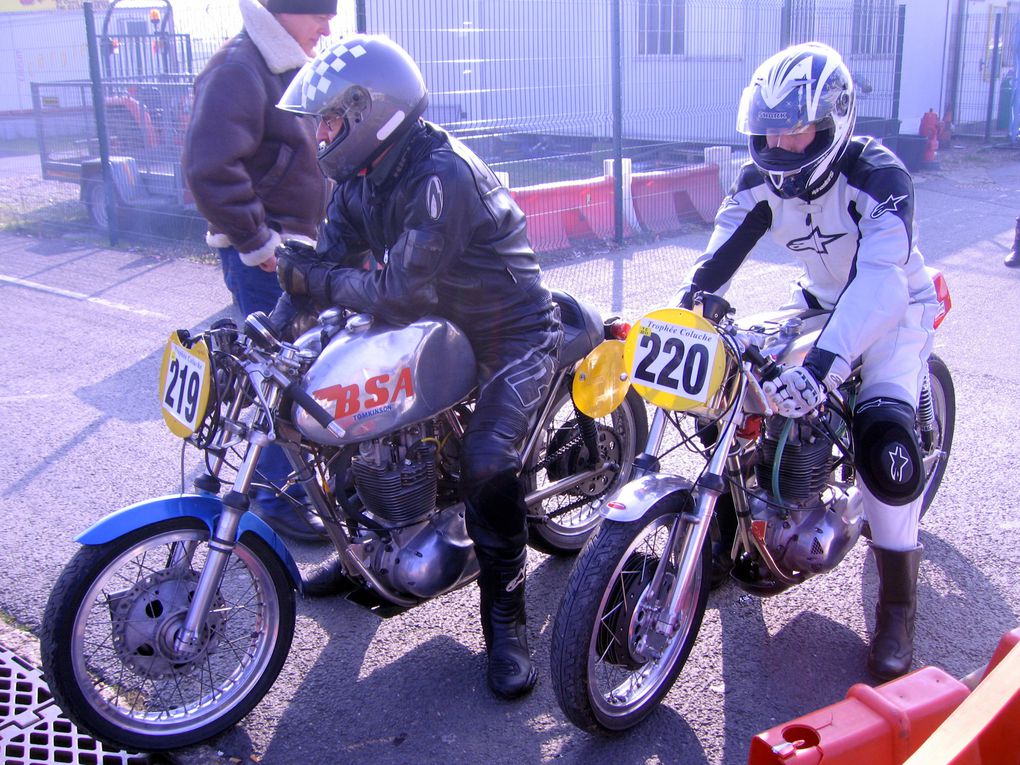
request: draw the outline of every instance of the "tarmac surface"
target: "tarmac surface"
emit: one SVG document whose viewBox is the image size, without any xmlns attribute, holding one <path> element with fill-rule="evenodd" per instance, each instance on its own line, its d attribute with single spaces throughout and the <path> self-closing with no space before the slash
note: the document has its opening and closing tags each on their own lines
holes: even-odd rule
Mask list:
<svg viewBox="0 0 1020 765">
<path fill-rule="evenodd" d="M 534 694 L 516 703 L 497 702 L 487 691 L 474 585 L 384 621 L 347 601 L 300 601 L 295 642 L 280 678 L 262 703 L 236 727 L 204 745 L 172 753 L 158 761 L 181 763 L 395 763 L 420 762 L 708 763 L 715 765 L 746 762 L 750 740 L 756 733 L 842 699 L 852 683 L 871 682 L 863 666 L 877 581 L 873 560 L 862 543 L 834 571 L 769 600 L 758 600 L 730 584 L 713 594 L 697 645 L 681 677 L 661 707 L 643 725 L 618 737 L 592 736 L 572 728 L 557 706 L 548 677 L 549 633 L 571 562 L 529 553 L 529 633 L 541 676 Z M 0 644 L 38 668 L 36 633 L 50 587 L 76 546 L 72 537 L 107 513 L 138 500 L 180 489 L 180 444 L 162 425 L 154 393 L 164 338 L 174 327 L 202 328 L 231 310 L 218 267 L 154 253 L 105 249 L 71 238 L 37 239 L 0 233 L 0 417 L 6 433 L 0 464 L 0 590 Z M 991 148 L 916 174 L 917 218 L 925 260 L 946 273 L 954 306 L 937 336 L 936 350 L 953 371 L 957 400 L 957 431 L 947 473 L 921 532 L 927 555 L 921 570 L 915 666 L 934 664 L 960 678 L 987 662 L 1000 636 L 1020 621 L 1020 542 L 1017 498 L 1020 366 L 1017 361 L 1020 271 L 1003 268 L 1020 205 L 1020 154 Z M 696 224 L 669 240 L 550 257 L 544 264 L 546 281 L 612 313 L 634 318 L 665 301 L 705 242 L 710 228 Z M 776 247 L 767 246 L 741 271 L 728 296 L 740 315 L 766 309 L 782 300 L 795 269 Z M 326 550 L 302 546 L 294 549 L 302 569 L 320 562 Z"/>
</svg>

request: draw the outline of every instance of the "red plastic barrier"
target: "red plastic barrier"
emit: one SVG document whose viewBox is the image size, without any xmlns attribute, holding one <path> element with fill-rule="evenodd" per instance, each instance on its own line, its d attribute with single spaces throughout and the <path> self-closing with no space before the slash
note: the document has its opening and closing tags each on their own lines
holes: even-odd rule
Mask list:
<svg viewBox="0 0 1020 765">
<path fill-rule="evenodd" d="M 552 183 L 510 189 L 510 193 L 526 215 L 529 240 L 536 252 L 569 248 L 573 241 L 599 238 L 608 239 L 614 236 L 614 178 L 603 176 L 580 180 Z M 631 232 L 625 224 L 625 234 Z"/>
<path fill-rule="evenodd" d="M 699 218 L 704 222 L 712 222 L 723 198 L 718 164 L 703 164 L 672 170 L 638 173 L 632 175 L 632 195 L 637 220 L 645 230 L 654 233 L 663 233 L 677 230 L 686 219 Z"/>
<path fill-rule="evenodd" d="M 931 735 L 969 693 L 966 686 L 940 669 L 927 667 L 876 688 L 861 684 L 852 685 L 845 700 L 759 734 L 751 742 L 748 765 L 900 765 Z M 959 761 L 959 765 L 980 765 L 976 750 L 970 759 Z"/>
</svg>

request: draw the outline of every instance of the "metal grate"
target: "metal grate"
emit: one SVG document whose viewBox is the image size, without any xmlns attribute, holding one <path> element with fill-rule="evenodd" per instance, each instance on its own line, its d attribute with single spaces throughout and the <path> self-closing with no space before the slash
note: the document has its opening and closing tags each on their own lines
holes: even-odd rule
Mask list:
<svg viewBox="0 0 1020 765">
<path fill-rule="evenodd" d="M 144 765 L 151 762 L 148 756 L 114 750 L 79 731 L 62 713 L 55 703 L 43 678 L 42 672 L 8 649 L 0 643 L 0 761 L 5 765 L 51 765 L 58 763 L 89 765 Z"/>
</svg>

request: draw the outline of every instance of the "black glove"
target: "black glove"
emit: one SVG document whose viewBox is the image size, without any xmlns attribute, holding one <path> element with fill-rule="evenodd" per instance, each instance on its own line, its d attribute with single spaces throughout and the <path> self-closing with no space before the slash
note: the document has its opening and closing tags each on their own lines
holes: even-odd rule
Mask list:
<svg viewBox="0 0 1020 765">
<path fill-rule="evenodd" d="M 328 303 L 329 287 L 329 273 L 335 264 L 322 259 L 315 249 L 307 244 L 296 240 L 288 240 L 276 249 L 278 281 L 285 292 L 295 296 L 310 296 L 313 301 L 324 305 Z"/>
</svg>

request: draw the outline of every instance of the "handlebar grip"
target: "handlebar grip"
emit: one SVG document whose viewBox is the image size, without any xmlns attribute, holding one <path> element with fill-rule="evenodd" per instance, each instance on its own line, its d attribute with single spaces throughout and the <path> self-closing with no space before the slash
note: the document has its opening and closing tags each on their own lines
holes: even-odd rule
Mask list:
<svg viewBox="0 0 1020 765">
<path fill-rule="evenodd" d="M 762 380 L 772 380 L 777 378 L 782 372 L 782 368 L 771 358 L 764 357 L 756 346 L 748 345 L 744 351 L 744 356 L 752 362 L 761 372 Z"/>
<path fill-rule="evenodd" d="M 343 438 L 347 432 L 334 420 L 332 415 L 326 410 L 306 391 L 295 381 L 286 386 L 285 392 L 311 416 L 318 424 L 338 438 Z"/>
</svg>

